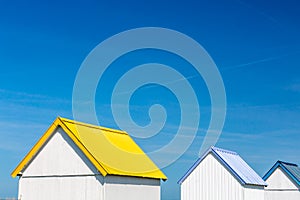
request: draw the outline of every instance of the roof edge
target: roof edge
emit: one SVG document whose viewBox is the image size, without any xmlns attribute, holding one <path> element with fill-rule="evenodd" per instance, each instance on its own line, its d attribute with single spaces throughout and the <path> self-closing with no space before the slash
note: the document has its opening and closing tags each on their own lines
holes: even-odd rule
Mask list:
<svg viewBox="0 0 300 200">
<path fill-rule="evenodd" d="M 226 168 L 235 176 L 242 185 L 253 186 L 261 186 L 266 187 L 267 185 L 268 184 L 264 182 L 264 184 L 258 184 L 248 183 L 244 181 L 242 177 L 240 177 L 240 175 L 234 170 L 232 168 L 227 162 L 223 159 L 222 158 L 215 150 L 223 151 L 223 152 L 235 155 L 239 157 L 243 160 L 245 159 L 241 158 L 239 154 L 233 151 L 226 150 L 214 147 L 213 146 L 213 150 L 218 157 L 219 157 L 219 161 L 221 161 Z M 259 178 L 260 176 L 251 168 L 253 167 L 251 167 L 246 163 L 258 176 Z"/>
<path fill-rule="evenodd" d="M 61 123 L 60 125 L 61 127 L 71 139 L 77 146 L 88 159 L 100 173 L 104 176 L 105 176 L 109 173 L 97 160 L 88 150 L 84 145 L 73 133 L 64 122 L 63 120 L 67 120 L 66 119 L 58 117 Z M 68 120 L 71 121 L 73 120 Z"/>
<path fill-rule="evenodd" d="M 212 147 L 211 147 L 205 151 L 202 156 L 197 159 L 194 163 L 188 170 L 177 182 L 177 184 L 182 184 L 185 180 L 194 170 L 202 161 L 211 151 Z"/>
<path fill-rule="evenodd" d="M 285 167 L 282 163 L 281 166 L 284 170 L 296 183 L 297 184 L 300 186 L 300 180 L 298 180 L 298 178 L 294 176 L 295 175 L 291 172 L 290 171 L 290 170 L 286 168 L 286 165 Z"/>
<path fill-rule="evenodd" d="M 47 130 L 35 144 L 22 160 L 12 172 L 11 175 L 14 178 L 25 168 L 27 164 L 31 161 L 38 151 L 43 145 L 50 137 L 53 133 L 54 131 L 57 127 L 60 122 L 59 118 L 56 118 L 55 120 Z"/>
<path fill-rule="evenodd" d="M 214 154 L 218 159 L 225 167 L 226 168 L 235 176 L 242 185 L 250 185 L 248 184 L 233 170 L 227 162 L 223 159 L 222 158 L 216 151 L 217 150 L 224 151 L 222 152 L 228 153 L 228 152 L 235 155 L 239 155 L 235 152 L 229 151 L 217 148 L 212 148 L 212 149 L 214 153 Z"/>
</svg>

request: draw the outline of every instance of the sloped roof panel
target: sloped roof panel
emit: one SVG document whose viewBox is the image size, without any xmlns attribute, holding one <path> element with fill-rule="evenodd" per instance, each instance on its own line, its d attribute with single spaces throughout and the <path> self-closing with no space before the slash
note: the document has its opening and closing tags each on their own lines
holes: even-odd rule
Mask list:
<svg viewBox="0 0 300 200">
<path fill-rule="evenodd" d="M 212 151 L 214 151 L 224 162 L 228 167 L 230 171 L 238 177 L 244 184 L 251 185 L 260 185 L 265 186 L 267 185 L 262 179 L 245 161 L 235 152 L 230 151 L 214 147 L 212 147 Z"/>
<path fill-rule="evenodd" d="M 300 169 L 298 165 L 294 164 L 286 163 L 282 163 L 283 167 L 284 165 L 286 169 L 292 174 L 295 179 L 295 180 L 300 187 Z"/>
</svg>

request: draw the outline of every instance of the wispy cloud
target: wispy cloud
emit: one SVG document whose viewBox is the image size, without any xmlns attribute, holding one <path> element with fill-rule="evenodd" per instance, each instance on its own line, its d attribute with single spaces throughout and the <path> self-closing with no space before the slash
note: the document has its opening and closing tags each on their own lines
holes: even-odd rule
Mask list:
<svg viewBox="0 0 300 200">
<path fill-rule="evenodd" d="M 12 113 L 16 110 L 19 114 L 23 114 L 27 112 L 25 111 L 31 112 L 29 111 L 40 112 L 44 110 L 50 111 L 48 110 L 61 109 L 64 107 L 71 106 L 71 101 L 61 98 L 54 97 L 37 94 L 34 94 L 22 92 L 0 89 L 0 106 L 1 110 L 5 110 L 7 114 Z M 3 111 L 0 115 L 4 115 Z"/>
<path fill-rule="evenodd" d="M 240 0 L 234 0 L 237 2 L 243 5 L 249 9 L 253 10 L 254 11 L 258 14 L 272 22 L 277 24 L 278 26 L 278 20 L 276 19 L 272 16 L 266 12 L 254 6 L 247 2 Z"/>
<path fill-rule="evenodd" d="M 296 55 L 300 53 L 300 51 L 296 51 L 294 52 L 288 53 L 276 56 L 272 56 L 256 60 L 251 61 L 244 63 L 232 66 L 222 68 L 221 71 L 233 70 L 236 69 L 243 68 L 254 65 L 258 64 L 272 61 L 281 59 L 292 55 Z"/>
<path fill-rule="evenodd" d="M 185 78 L 175 79 L 171 81 L 166 82 L 162 83 L 166 85 L 171 85 L 176 83 L 189 80 L 200 76 L 201 75 L 190 75 L 192 76 L 183 77 Z M 131 93 L 130 91 L 124 91 L 120 92 L 114 94 L 116 95 L 123 95 Z M 150 84 L 152 85 L 148 85 L 145 87 L 149 88 L 153 88 L 160 87 L 159 85 Z"/>
<path fill-rule="evenodd" d="M 0 149 L 7 151 L 14 151 L 19 152 L 29 148 L 29 145 L 32 145 L 41 135 L 44 132 L 51 122 L 53 120 L 59 115 L 68 116 L 70 112 L 68 109 L 70 102 L 64 99 L 63 99 L 36 94 L 33 94 L 22 92 L 0 89 Z"/>
<path fill-rule="evenodd" d="M 296 83 L 292 83 L 289 85 L 282 88 L 285 90 L 295 92 L 300 92 L 300 82 L 294 82 Z"/>
<path fill-rule="evenodd" d="M 0 100 L 5 101 L 3 100 L 7 101 L 19 103 L 48 103 L 65 104 L 69 104 L 70 102 L 70 101 L 65 99 L 47 96 L 46 95 L 34 94 L 24 92 L 14 91 L 3 89 L 0 88 Z"/>
<path fill-rule="evenodd" d="M 27 120 L 21 121 L 15 120 L 13 121 L 10 119 L 5 120 L 1 119 L 0 124 L 0 149 L 5 151 L 22 152 L 29 149 L 31 144 L 32 146 L 35 141 L 36 141 L 47 128 L 50 125 L 42 122 L 31 122 Z"/>
</svg>

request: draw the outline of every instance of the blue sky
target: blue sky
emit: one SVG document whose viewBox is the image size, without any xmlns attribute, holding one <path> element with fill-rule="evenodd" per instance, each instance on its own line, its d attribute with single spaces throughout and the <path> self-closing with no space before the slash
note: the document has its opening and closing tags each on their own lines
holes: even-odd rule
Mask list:
<svg viewBox="0 0 300 200">
<path fill-rule="evenodd" d="M 72 118 L 72 93 L 75 77 L 82 62 L 91 50 L 102 41 L 115 34 L 133 28 L 153 26 L 174 29 L 191 37 L 203 46 L 214 60 L 223 78 L 227 97 L 227 114 L 223 132 L 216 146 L 236 151 L 262 176 L 278 159 L 300 164 L 300 151 L 299 147 L 300 133 L 300 60 L 300 21 L 298 1 L 248 1 L 244 0 L 180 1 L 75 1 L 11 1 L 5 0 L 0 3 L 0 178 L 0 197 L 17 197 L 17 179 L 10 178 L 10 173 L 57 116 Z M 178 68 L 188 79 L 197 93 L 201 109 L 201 120 L 196 138 L 190 147 L 181 158 L 164 170 L 170 180 L 162 184 L 162 200 L 179 199 L 179 187 L 176 182 L 197 158 L 199 149 L 210 118 L 210 100 L 205 84 L 200 76 L 194 75 L 194 70 L 185 70 L 187 65 L 173 55 L 164 52 L 150 51 L 136 52 L 121 59 L 107 72 L 108 76 L 101 81 L 96 97 L 96 109 L 100 123 L 105 126 L 117 128 L 110 110 L 110 95 L 113 85 L 123 72 L 138 63 L 153 61 L 165 63 Z M 145 125 L 150 121 L 147 116 L 148 108 L 154 103 L 164 104 L 168 113 L 167 127 L 159 134 L 148 140 L 135 139 L 144 149 L 150 151 L 168 142 L 174 135 L 180 111 L 176 99 L 167 89 L 158 86 L 150 87 L 145 86 L 135 93 L 131 102 L 131 114 L 138 124 Z"/>
</svg>

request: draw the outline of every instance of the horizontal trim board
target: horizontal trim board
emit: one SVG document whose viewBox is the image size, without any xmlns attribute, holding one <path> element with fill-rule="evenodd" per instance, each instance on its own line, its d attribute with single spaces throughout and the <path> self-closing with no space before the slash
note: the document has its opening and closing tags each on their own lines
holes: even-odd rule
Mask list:
<svg viewBox="0 0 300 200">
<path fill-rule="evenodd" d="M 33 176 L 21 176 L 21 178 L 56 178 L 71 177 L 83 177 L 102 176 L 101 174 L 80 174 L 76 175 L 49 175 Z"/>
<path fill-rule="evenodd" d="M 265 191 L 300 191 L 300 189 L 265 189 Z"/>
</svg>

